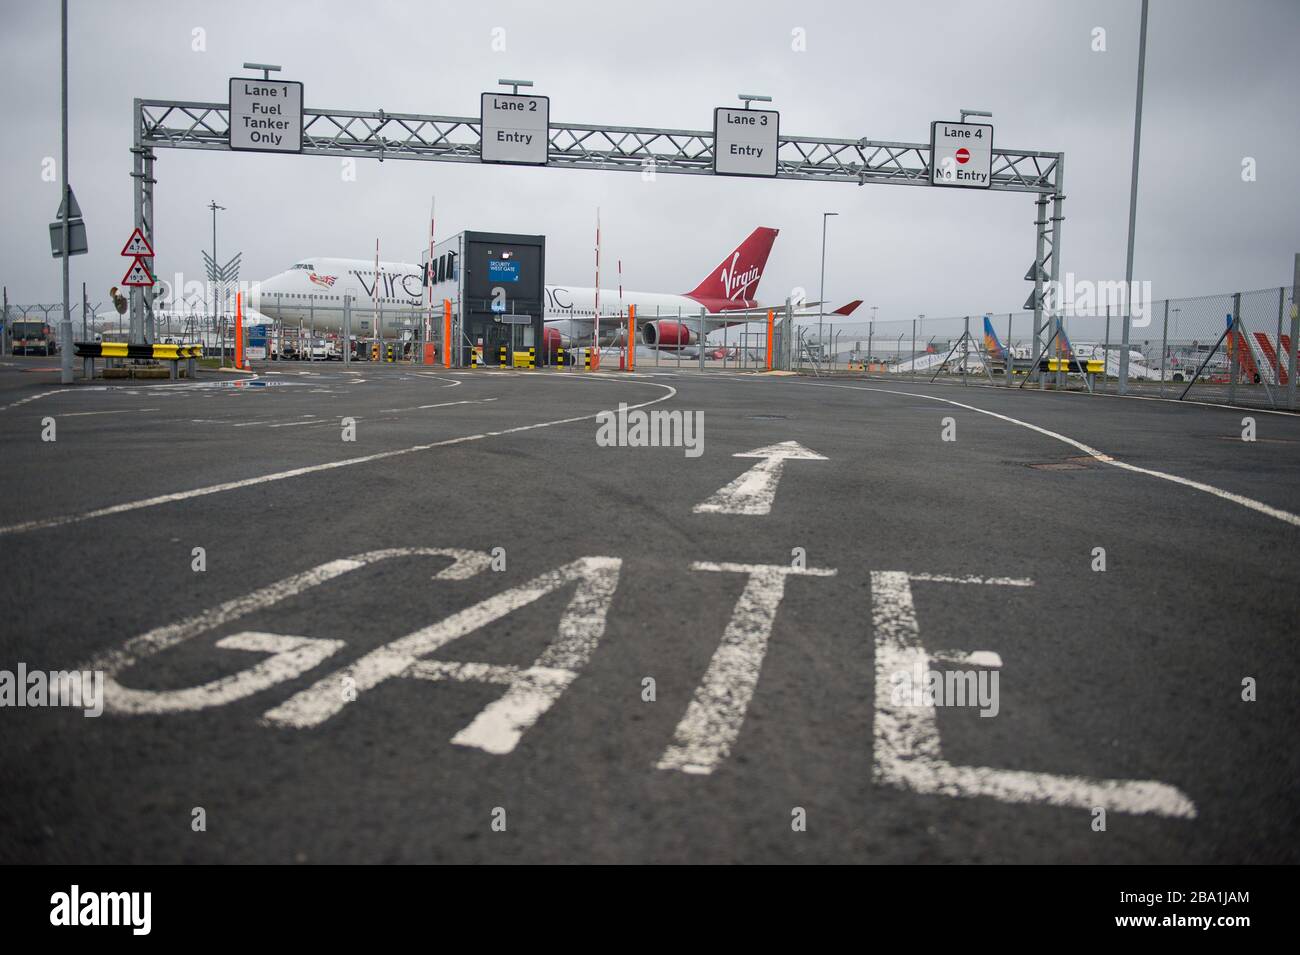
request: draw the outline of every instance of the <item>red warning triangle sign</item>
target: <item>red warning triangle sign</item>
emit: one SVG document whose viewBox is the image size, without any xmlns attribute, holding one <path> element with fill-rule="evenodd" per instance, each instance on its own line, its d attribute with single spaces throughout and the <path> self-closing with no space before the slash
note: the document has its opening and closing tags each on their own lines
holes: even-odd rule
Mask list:
<svg viewBox="0 0 1300 955">
<path fill-rule="evenodd" d="M 148 287 L 153 285 L 154 281 L 142 257 L 136 256 L 130 268 L 120 284 L 127 286 Z"/>
<path fill-rule="evenodd" d="M 121 251 L 122 256 L 143 256 L 154 257 L 154 251 L 140 229 L 136 228 Z"/>
</svg>

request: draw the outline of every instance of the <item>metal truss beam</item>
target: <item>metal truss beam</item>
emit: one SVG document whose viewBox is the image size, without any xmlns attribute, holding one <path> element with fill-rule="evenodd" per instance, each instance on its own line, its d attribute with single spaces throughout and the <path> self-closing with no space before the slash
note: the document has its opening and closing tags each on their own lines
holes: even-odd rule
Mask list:
<svg viewBox="0 0 1300 955">
<path fill-rule="evenodd" d="M 344 110 L 304 109 L 303 155 L 480 163 L 480 122 L 479 118 Z M 550 126 L 548 167 L 664 174 L 713 175 L 713 132 L 551 122 Z M 792 180 L 930 186 L 930 144 L 784 135 L 778 141 L 777 179 Z M 154 247 L 154 148 L 229 151 L 229 104 L 138 99 L 134 100 L 133 163 L 135 223 Z M 1038 248 L 1035 258 L 1039 270 L 1048 265 L 1053 283 L 1059 274 L 1059 247 L 1062 218 L 1064 153 L 995 148 L 992 153 L 990 190 L 1034 194 L 1037 207 Z M 152 289 L 131 289 L 131 342 L 153 342 L 155 337 Z M 1041 343 L 1043 285 L 1037 281 L 1038 305 L 1035 318 L 1036 340 Z M 1053 216 L 1046 216 L 1046 202 L 1053 200 Z"/>
<path fill-rule="evenodd" d="M 479 163 L 480 125 L 479 118 L 361 111 L 304 109 L 303 154 L 310 155 Z M 552 122 L 548 167 L 712 176 L 714 142 L 712 131 L 662 129 Z M 777 179 L 929 186 L 930 144 L 783 135 L 779 138 Z M 140 144 L 180 149 L 227 150 L 229 135 L 228 104 L 141 99 L 136 115 Z M 1051 194 L 1060 153 L 994 148 L 990 190 Z"/>
</svg>

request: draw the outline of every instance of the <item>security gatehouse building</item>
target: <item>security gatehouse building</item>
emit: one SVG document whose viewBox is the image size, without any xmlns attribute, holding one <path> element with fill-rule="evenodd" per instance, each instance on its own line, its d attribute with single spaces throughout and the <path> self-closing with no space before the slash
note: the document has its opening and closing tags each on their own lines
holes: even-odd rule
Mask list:
<svg viewBox="0 0 1300 955">
<path fill-rule="evenodd" d="M 481 345 L 481 361 L 492 366 L 499 363 L 503 345 L 507 353 L 535 348 L 538 364 L 543 363 L 544 316 L 545 236 L 464 231 L 435 244 L 430 272 L 435 308 L 445 300 L 451 300 L 454 363 L 468 367 L 476 348 Z"/>
</svg>

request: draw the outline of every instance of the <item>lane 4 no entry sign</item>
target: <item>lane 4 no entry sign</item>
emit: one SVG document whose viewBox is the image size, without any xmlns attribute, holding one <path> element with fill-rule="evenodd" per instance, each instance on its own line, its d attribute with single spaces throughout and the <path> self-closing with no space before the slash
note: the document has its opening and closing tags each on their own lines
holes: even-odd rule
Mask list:
<svg viewBox="0 0 1300 955">
<path fill-rule="evenodd" d="M 991 166 L 993 127 L 987 124 L 957 123 L 938 121 L 931 125 L 931 154 L 930 181 L 932 185 L 987 189 L 991 183 Z"/>
</svg>

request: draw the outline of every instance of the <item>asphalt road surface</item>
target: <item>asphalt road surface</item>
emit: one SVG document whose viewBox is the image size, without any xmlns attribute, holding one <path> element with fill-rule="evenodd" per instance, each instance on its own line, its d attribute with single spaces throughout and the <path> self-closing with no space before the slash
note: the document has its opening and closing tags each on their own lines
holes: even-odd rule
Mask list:
<svg viewBox="0 0 1300 955">
<path fill-rule="evenodd" d="M 688 372 L 639 375 L 283 366 L 183 383 L 59 387 L 55 359 L 0 360 L 0 671 L 99 670 L 106 712 L 94 719 L 71 707 L 7 707 L 0 712 L 0 860 L 7 862 L 1296 862 L 1300 857 L 1299 694 L 1300 418 L 1254 411 L 1255 441 L 1243 441 L 1242 410 L 975 387 Z M 690 447 L 607 446 L 611 425 L 598 415 L 623 403 L 633 439 L 639 412 L 674 412 Z"/>
</svg>

